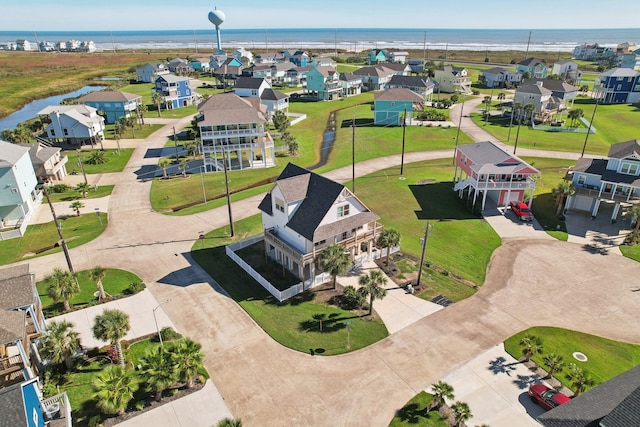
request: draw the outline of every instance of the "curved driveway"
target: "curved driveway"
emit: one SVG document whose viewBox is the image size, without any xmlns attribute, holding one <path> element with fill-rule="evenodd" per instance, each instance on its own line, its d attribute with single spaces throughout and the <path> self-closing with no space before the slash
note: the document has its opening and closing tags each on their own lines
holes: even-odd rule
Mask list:
<svg viewBox="0 0 640 427">
<path fill-rule="evenodd" d="M 292 351 L 277 344 L 190 259 L 189 252 L 200 230 L 209 230 L 226 224 L 226 207 L 184 217 L 171 217 L 152 212 L 149 200 L 150 181 L 140 182 L 135 174 L 143 165 L 156 163 L 157 159 L 144 157 L 146 149 L 163 147 L 172 126 L 181 127 L 190 123 L 187 118 L 173 121 L 142 143 L 117 181 L 109 203 L 110 225 L 98 239 L 70 251 L 77 270 L 99 265 L 129 269 L 142 278 L 159 301 L 172 297 L 173 303 L 162 306 L 179 330 L 202 343 L 205 353 L 205 364 L 231 411 L 247 425 L 386 426 L 396 410 L 414 395 L 467 361 L 518 331 L 532 325 L 556 325 L 640 344 L 640 312 L 637 308 L 640 296 L 631 278 L 637 275 L 637 263 L 618 256 L 596 255 L 583 251 L 581 246 L 557 241 L 509 241 L 495 251 L 488 269 L 486 283 L 476 295 L 419 321 L 367 348 L 345 355 L 326 357 L 311 356 Z M 65 262 L 60 253 L 27 261 L 39 277 Z M 400 155 L 361 163 L 356 166 L 358 176 L 400 163 Z M 234 219 L 256 214 L 260 195 L 234 204 Z M 452 156 L 452 150 L 411 154 L 404 156 L 407 162 Z M 349 167 L 327 173 L 330 178 L 341 180 L 351 179 Z M 358 330 L 353 330 L 352 338 L 357 339 Z"/>
</svg>

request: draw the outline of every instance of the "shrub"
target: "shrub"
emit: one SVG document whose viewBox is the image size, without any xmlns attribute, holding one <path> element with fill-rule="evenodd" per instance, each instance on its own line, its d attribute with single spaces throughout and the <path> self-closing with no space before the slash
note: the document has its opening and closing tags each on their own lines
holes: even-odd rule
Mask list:
<svg viewBox="0 0 640 427">
<path fill-rule="evenodd" d="M 88 427 L 97 427 L 102 426 L 101 420 L 102 422 L 102 420 L 100 415 L 93 415 L 95 416 L 91 416 L 88 421 Z"/>
<path fill-rule="evenodd" d="M 139 281 L 135 281 L 131 283 L 127 289 L 127 293 L 132 294 L 136 294 L 140 292 L 146 288 L 146 285 L 142 282 Z"/>
<path fill-rule="evenodd" d="M 480 91 L 476 89 L 474 89 L 473 91 L 472 89 L 472 94 L 475 95 L 479 95 L 480 93 Z"/>
<path fill-rule="evenodd" d="M 145 402 L 143 401 L 137 401 L 134 406 L 137 411 L 139 411 L 143 410 L 145 406 Z"/>
<path fill-rule="evenodd" d="M 59 183 L 52 186 L 48 188 L 51 193 L 63 193 L 68 191 L 72 188 L 68 185 L 63 183 Z"/>
<path fill-rule="evenodd" d="M 172 328 L 167 326 L 168 327 L 163 327 L 160 331 L 160 337 L 161 335 L 163 341 L 171 341 L 177 339 L 181 337 L 182 336 L 178 333 Z"/>
<path fill-rule="evenodd" d="M 362 306 L 365 301 L 365 297 L 360 293 L 352 286 L 346 286 L 343 290 L 343 294 L 339 297 L 338 301 L 338 305 L 342 308 L 346 310 L 351 310 L 356 309 Z"/>
</svg>

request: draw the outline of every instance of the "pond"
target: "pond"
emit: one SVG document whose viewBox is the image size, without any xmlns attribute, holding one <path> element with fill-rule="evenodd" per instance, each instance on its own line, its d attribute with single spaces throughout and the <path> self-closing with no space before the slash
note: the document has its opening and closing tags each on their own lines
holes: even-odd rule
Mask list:
<svg viewBox="0 0 640 427">
<path fill-rule="evenodd" d="M 44 108 L 51 105 L 59 105 L 61 101 L 67 98 L 76 97 L 95 91 L 100 90 L 105 88 L 105 86 L 85 86 L 75 91 L 60 95 L 52 96 L 46 98 L 35 100 L 27 104 L 21 109 L 7 116 L 0 119 L 0 132 L 6 129 L 14 129 L 20 122 L 37 117 L 38 112 Z"/>
</svg>

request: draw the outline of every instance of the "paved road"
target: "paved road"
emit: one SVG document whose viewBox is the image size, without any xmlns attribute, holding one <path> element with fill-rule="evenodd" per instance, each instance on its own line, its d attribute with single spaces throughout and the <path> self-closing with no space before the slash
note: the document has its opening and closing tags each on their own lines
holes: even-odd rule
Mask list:
<svg viewBox="0 0 640 427">
<path fill-rule="evenodd" d="M 139 145 L 126 169 L 117 179 L 115 189 L 109 200 L 110 225 L 99 238 L 70 252 L 77 270 L 98 265 L 128 269 L 140 275 L 159 302 L 170 297 L 175 303 L 163 307 L 180 331 L 203 344 L 206 366 L 233 414 L 242 418 L 246 425 L 270 425 L 299 424 L 319 426 L 359 425 L 370 426 L 387 425 L 396 410 L 414 395 L 474 357 L 496 345 L 512 334 L 531 325 L 556 325 L 640 344 L 640 313 L 637 309 L 639 294 L 632 292 L 635 286 L 630 279 L 637 273 L 637 264 L 625 258 L 584 252 L 582 245 L 553 241 L 510 241 L 495 251 L 489 266 L 485 285 L 475 296 L 424 318 L 370 347 L 342 356 L 320 357 L 298 353 L 278 345 L 190 259 L 189 251 L 199 232 L 222 226 L 226 223 L 225 207 L 186 217 L 167 217 L 152 211 L 149 200 L 150 181 L 139 181 L 136 176 L 158 160 L 145 157 L 147 149 L 163 147 L 172 125 L 179 129 L 189 123 L 189 118 L 173 121 Z M 57 254 L 28 261 L 39 277 L 64 264 L 63 255 Z M 400 163 L 400 155 L 359 163 L 355 169 L 359 176 Z M 257 204 L 261 197 L 257 196 L 234 204 L 234 217 L 238 219 L 257 213 Z M 452 150 L 411 154 L 404 157 L 407 162 L 452 156 Z M 327 173 L 330 178 L 345 180 L 352 176 L 349 167 Z M 555 157 L 558 153 L 535 153 Z"/>
</svg>

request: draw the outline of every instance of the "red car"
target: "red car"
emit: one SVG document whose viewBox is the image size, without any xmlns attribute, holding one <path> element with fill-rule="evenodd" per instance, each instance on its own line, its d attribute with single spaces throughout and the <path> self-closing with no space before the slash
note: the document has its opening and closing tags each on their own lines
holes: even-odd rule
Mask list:
<svg viewBox="0 0 640 427">
<path fill-rule="evenodd" d="M 543 384 L 532 384 L 529 389 L 528 394 L 532 401 L 536 403 L 547 410 L 549 410 L 566 403 L 570 401 L 570 398 L 563 394 Z"/>
<path fill-rule="evenodd" d="M 517 217 L 523 221 L 531 221 L 533 218 L 533 213 L 529 208 L 527 204 L 520 202 L 511 202 L 510 205 L 511 210 L 515 213 Z"/>
</svg>

